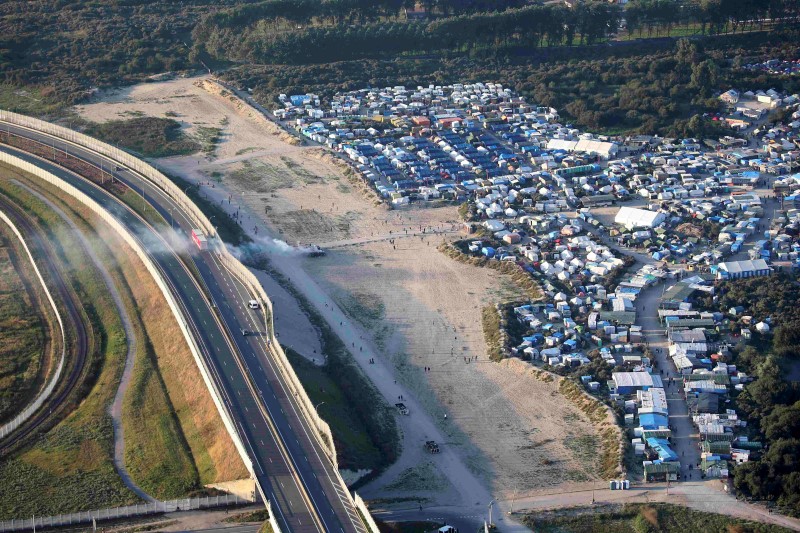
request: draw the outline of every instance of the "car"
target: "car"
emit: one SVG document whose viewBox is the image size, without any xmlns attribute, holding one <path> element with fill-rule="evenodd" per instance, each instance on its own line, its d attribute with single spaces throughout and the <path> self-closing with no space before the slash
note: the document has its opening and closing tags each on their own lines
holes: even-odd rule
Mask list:
<svg viewBox="0 0 800 533">
<path fill-rule="evenodd" d="M 248 330 L 246 329 L 242 329 L 240 330 L 243 337 L 249 336 L 252 333 Z"/>
<path fill-rule="evenodd" d="M 248 303 L 249 308 L 255 310 L 260 308 L 260 305 L 258 301 L 254 299 L 250 299 Z"/>
</svg>

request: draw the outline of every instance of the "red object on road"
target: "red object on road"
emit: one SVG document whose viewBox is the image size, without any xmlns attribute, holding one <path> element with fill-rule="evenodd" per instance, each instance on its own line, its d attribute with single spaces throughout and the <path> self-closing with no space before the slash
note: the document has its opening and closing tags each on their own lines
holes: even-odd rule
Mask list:
<svg viewBox="0 0 800 533">
<path fill-rule="evenodd" d="M 205 236 L 200 229 L 192 229 L 191 236 L 193 241 L 198 247 L 201 251 L 207 249 L 207 241 Z"/>
</svg>

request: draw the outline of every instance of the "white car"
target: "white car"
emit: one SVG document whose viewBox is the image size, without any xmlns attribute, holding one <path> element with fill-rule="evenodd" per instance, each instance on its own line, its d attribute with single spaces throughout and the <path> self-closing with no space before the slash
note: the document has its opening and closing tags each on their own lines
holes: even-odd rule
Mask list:
<svg viewBox="0 0 800 533">
<path fill-rule="evenodd" d="M 259 301 L 252 299 L 250 301 L 249 299 L 248 305 L 250 309 L 259 309 L 260 307 Z"/>
</svg>

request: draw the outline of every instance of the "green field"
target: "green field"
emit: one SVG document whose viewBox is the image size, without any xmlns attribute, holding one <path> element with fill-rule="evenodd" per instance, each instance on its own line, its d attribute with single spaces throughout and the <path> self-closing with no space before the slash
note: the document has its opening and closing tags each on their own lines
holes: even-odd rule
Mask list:
<svg viewBox="0 0 800 533">
<path fill-rule="evenodd" d="M 0 224 L 0 422 L 10 420 L 31 400 L 44 382 L 44 373 L 53 346 L 47 342 L 48 331 L 40 313 L 48 312 L 39 305 L 44 301 L 44 294 L 37 279 L 33 275 L 27 255 L 19 244 L 17 238 L 5 224 Z M 32 274 L 26 285 L 22 278 L 22 271 Z"/>
<path fill-rule="evenodd" d="M 145 157 L 150 157 L 154 158 L 190 154 L 197 152 L 211 143 L 215 142 L 219 134 L 218 130 L 212 136 L 209 132 L 203 135 L 203 145 L 191 138 L 182 131 L 180 123 L 172 119 L 152 117 L 138 117 L 130 119 L 109 121 L 104 123 L 87 123 L 84 128 L 85 133 L 97 138 L 135 151 Z"/>
</svg>

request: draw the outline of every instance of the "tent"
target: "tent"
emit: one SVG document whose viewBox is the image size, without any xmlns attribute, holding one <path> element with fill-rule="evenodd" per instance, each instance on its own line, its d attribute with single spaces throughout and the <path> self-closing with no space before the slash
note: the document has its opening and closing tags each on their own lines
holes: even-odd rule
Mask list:
<svg viewBox="0 0 800 533">
<path fill-rule="evenodd" d="M 634 228 L 654 228 L 664 221 L 667 216 L 663 213 L 642 209 L 622 206 L 615 217 L 615 223 L 622 225 L 631 230 Z"/>
</svg>

